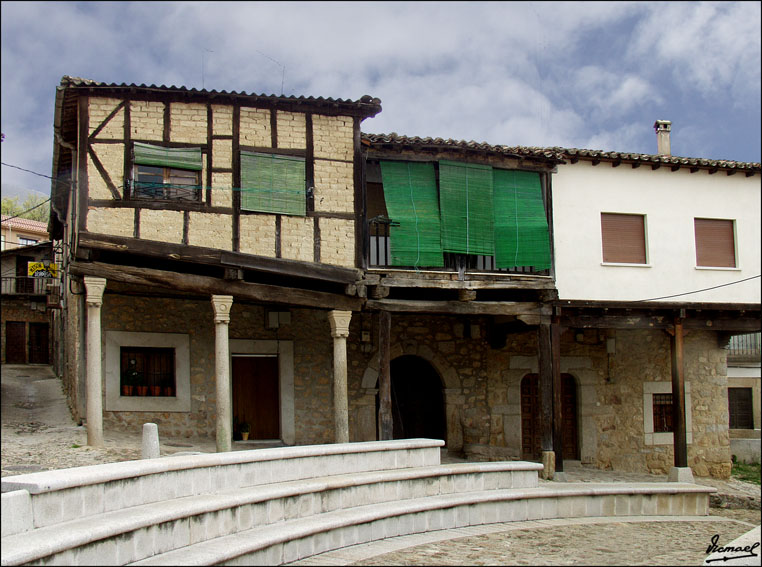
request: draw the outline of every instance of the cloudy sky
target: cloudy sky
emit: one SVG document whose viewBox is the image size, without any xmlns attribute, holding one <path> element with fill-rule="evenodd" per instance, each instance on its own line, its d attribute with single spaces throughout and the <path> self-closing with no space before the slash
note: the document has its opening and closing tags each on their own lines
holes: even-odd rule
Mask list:
<svg viewBox="0 0 762 567">
<path fill-rule="evenodd" d="M 510 145 L 571 147 L 656 154 L 655 119 L 671 120 L 673 155 L 760 162 L 760 39 L 762 32 L 759 2 L 560 2 L 404 2 L 233 2 L 3 2 L 1 6 L 2 44 L 2 181 L 5 194 L 17 186 L 49 194 L 49 180 L 5 165 L 10 164 L 47 175 L 51 172 L 54 90 L 64 74 L 103 82 L 169 85 L 253 93 L 357 99 L 366 93 L 382 99 L 383 112 L 363 123 L 363 132 L 439 137 Z"/>
</svg>

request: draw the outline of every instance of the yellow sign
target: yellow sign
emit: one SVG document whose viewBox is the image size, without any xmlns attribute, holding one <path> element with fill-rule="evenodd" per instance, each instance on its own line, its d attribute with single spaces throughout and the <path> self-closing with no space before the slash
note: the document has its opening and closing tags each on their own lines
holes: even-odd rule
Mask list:
<svg viewBox="0 0 762 567">
<path fill-rule="evenodd" d="M 50 263 L 47 269 L 42 262 L 28 262 L 28 277 L 45 278 L 54 278 L 58 277 L 58 264 Z"/>
</svg>

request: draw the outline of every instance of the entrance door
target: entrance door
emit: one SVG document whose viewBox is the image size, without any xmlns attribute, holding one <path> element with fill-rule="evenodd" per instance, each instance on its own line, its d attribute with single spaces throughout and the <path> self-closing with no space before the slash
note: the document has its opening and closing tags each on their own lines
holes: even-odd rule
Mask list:
<svg viewBox="0 0 762 567">
<path fill-rule="evenodd" d="M 446 440 L 446 421 L 441 379 L 435 369 L 425 360 L 416 356 L 407 355 L 396 358 L 390 365 L 393 424 L 393 439 L 426 438 Z"/>
<path fill-rule="evenodd" d="M 539 376 L 535 374 L 529 374 L 522 379 L 521 387 L 522 454 L 524 459 L 531 460 L 539 460 L 541 456 L 541 421 L 539 397 Z M 568 374 L 561 374 L 561 381 L 562 386 L 561 405 L 563 436 L 563 457 L 567 460 L 575 460 L 579 458 L 576 393 L 576 384 L 573 377 Z"/>
<path fill-rule="evenodd" d="M 6 321 L 6 363 L 11 364 L 26 364 L 26 323 L 22 322 Z"/>
<path fill-rule="evenodd" d="M 29 328 L 29 362 L 39 364 L 49 364 L 49 327 L 48 323 L 30 323 Z"/>
<path fill-rule="evenodd" d="M 25 294 L 30 294 L 34 293 L 34 279 L 28 276 L 28 263 L 34 261 L 34 258 L 26 256 L 17 256 L 16 261 L 16 293 Z"/>
<path fill-rule="evenodd" d="M 244 422 L 248 423 L 250 427 L 249 439 L 271 440 L 280 438 L 280 407 L 278 357 L 262 356 L 232 356 L 232 392 L 234 421 L 240 424 Z"/>
</svg>

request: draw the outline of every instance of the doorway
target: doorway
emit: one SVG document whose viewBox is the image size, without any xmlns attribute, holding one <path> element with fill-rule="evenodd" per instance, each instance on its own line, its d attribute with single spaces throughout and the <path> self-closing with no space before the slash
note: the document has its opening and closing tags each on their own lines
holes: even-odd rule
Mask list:
<svg viewBox="0 0 762 567">
<path fill-rule="evenodd" d="M 6 336 L 6 364 L 26 364 L 26 322 L 7 321 L 5 330 Z"/>
<path fill-rule="evenodd" d="M 232 405 L 234 420 L 234 439 L 241 439 L 241 425 L 245 423 L 249 424 L 249 440 L 274 440 L 280 438 L 280 412 L 279 367 L 277 356 L 242 355 L 233 355 L 232 360 Z"/>
<path fill-rule="evenodd" d="M 432 365 L 424 359 L 413 355 L 404 355 L 393 360 L 390 365 L 391 383 L 391 399 L 393 422 L 393 439 L 425 438 L 446 440 L 446 420 L 441 378 Z"/>
<path fill-rule="evenodd" d="M 539 374 L 528 374 L 521 381 L 521 394 L 522 458 L 529 460 L 540 460 L 542 451 L 541 444 L 541 421 L 539 393 Z M 577 400 L 576 383 L 574 377 L 569 374 L 561 374 L 561 404 L 563 439 L 562 453 L 565 460 L 579 460 L 578 426 L 577 421 Z"/>
<path fill-rule="evenodd" d="M 49 348 L 49 323 L 29 323 L 29 363 L 36 364 L 49 364 L 50 355 Z"/>
</svg>

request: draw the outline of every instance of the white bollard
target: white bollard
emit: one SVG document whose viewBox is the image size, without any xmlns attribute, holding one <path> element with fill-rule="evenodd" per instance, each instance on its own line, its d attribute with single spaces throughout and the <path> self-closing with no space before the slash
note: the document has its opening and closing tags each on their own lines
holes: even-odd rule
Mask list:
<svg viewBox="0 0 762 567">
<path fill-rule="evenodd" d="M 158 432 L 158 426 L 154 423 L 144 423 L 143 427 L 141 459 L 157 458 L 160 456 L 160 452 Z"/>
</svg>

